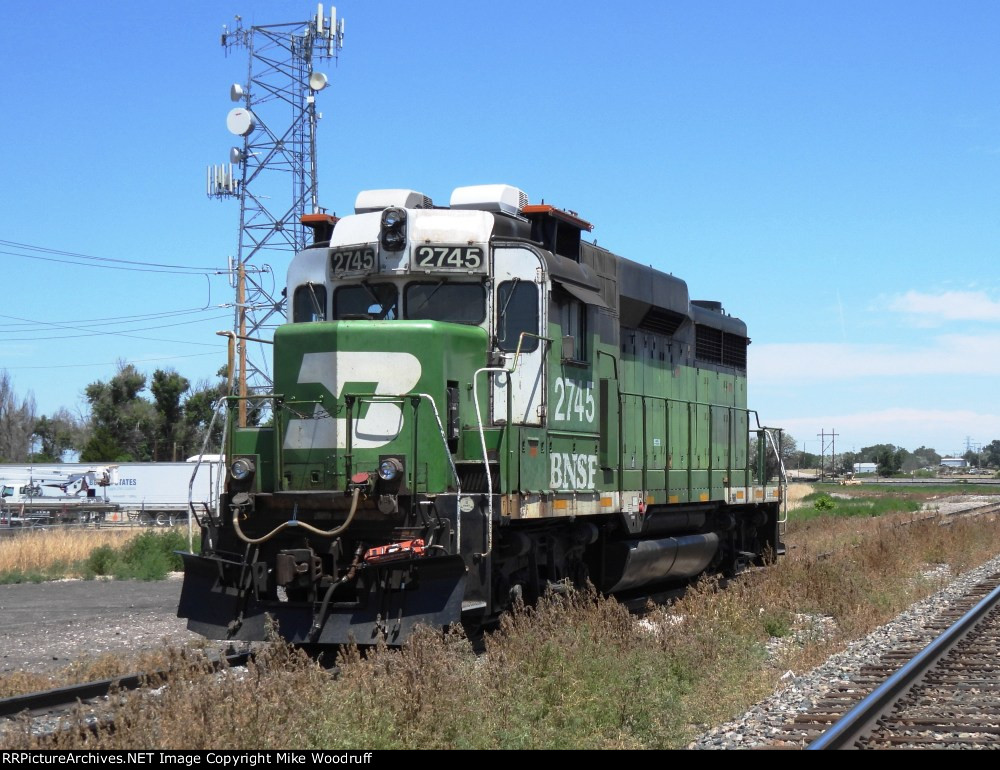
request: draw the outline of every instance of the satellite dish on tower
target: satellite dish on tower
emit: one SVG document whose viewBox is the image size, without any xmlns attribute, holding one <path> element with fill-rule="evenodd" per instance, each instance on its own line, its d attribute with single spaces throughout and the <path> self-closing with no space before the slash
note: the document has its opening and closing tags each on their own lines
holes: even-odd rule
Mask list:
<svg viewBox="0 0 1000 770">
<path fill-rule="evenodd" d="M 235 135 L 246 136 L 252 132 L 256 127 L 256 120 L 253 114 L 248 110 L 244 108 L 235 108 L 228 113 L 227 120 L 227 127 L 229 131 Z"/>
<path fill-rule="evenodd" d="M 230 151 L 230 161 L 233 163 L 239 163 L 246 159 L 246 155 L 241 148 L 233 146 Z"/>
<path fill-rule="evenodd" d="M 232 102 L 237 102 L 241 101 L 245 94 L 243 87 L 239 84 L 233 84 L 230 89 L 230 98 Z"/>
<path fill-rule="evenodd" d="M 309 86 L 314 91 L 322 91 L 326 86 L 328 81 L 326 75 L 320 72 L 312 72 L 309 77 Z"/>
</svg>

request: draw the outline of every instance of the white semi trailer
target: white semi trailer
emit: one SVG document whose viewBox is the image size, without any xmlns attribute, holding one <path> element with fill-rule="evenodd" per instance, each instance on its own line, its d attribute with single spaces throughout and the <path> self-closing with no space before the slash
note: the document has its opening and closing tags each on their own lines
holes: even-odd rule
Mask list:
<svg viewBox="0 0 1000 770">
<path fill-rule="evenodd" d="M 217 457 L 200 462 L 148 463 L 119 463 L 113 466 L 95 466 L 91 464 L 0 465 L 0 524 L 106 521 L 138 521 L 144 523 L 167 524 L 186 517 L 189 510 L 189 498 L 199 512 L 215 506 L 215 492 L 221 465 Z"/>
</svg>

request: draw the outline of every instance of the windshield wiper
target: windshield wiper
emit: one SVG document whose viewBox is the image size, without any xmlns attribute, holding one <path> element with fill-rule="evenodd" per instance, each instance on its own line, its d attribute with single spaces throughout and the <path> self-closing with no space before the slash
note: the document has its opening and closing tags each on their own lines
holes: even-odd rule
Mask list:
<svg viewBox="0 0 1000 770">
<path fill-rule="evenodd" d="M 313 306 L 315 316 L 318 316 L 320 320 L 325 320 L 325 309 L 321 307 L 316 293 L 314 289 L 315 284 L 312 282 L 307 282 L 307 285 Z"/>
<path fill-rule="evenodd" d="M 519 277 L 515 277 L 512 282 L 510 290 L 505 302 L 499 313 L 497 321 L 498 329 L 503 330 L 503 335 L 497 339 L 506 341 L 506 335 L 505 316 L 509 305 L 512 300 L 518 283 L 521 279 Z"/>
<path fill-rule="evenodd" d="M 380 309 L 378 315 L 374 320 L 384 320 L 392 310 L 395 303 L 381 298 L 376 294 L 372 285 L 363 280 L 359 283 L 370 296 L 374 303 L 378 305 Z M 395 295 L 395 287 L 391 285 L 388 286 L 393 290 L 393 295 Z M 380 287 L 384 287 L 388 284 L 380 284 Z"/>
<path fill-rule="evenodd" d="M 430 300 L 441 286 L 446 282 L 442 278 L 433 288 L 425 299 L 413 311 L 413 313 L 419 312 Z M 410 311 L 407 311 L 407 317 L 411 318 Z"/>
</svg>

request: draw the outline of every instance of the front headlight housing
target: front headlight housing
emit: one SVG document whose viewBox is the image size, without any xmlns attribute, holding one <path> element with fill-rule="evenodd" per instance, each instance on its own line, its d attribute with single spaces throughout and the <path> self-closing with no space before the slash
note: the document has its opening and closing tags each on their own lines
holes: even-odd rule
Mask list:
<svg viewBox="0 0 1000 770">
<path fill-rule="evenodd" d="M 389 482 L 395 480 L 401 473 L 403 469 L 402 463 L 397 458 L 388 458 L 381 461 L 379 465 L 378 472 L 379 477 L 382 481 Z"/>
<path fill-rule="evenodd" d="M 233 461 L 230 467 L 230 474 L 233 480 L 240 482 L 247 480 L 254 474 L 254 462 L 249 458 L 240 457 Z"/>
<path fill-rule="evenodd" d="M 382 248 L 389 252 L 400 252 L 406 247 L 406 225 L 407 215 L 405 209 L 395 207 L 391 207 L 384 210 L 381 217 L 380 238 Z"/>
</svg>

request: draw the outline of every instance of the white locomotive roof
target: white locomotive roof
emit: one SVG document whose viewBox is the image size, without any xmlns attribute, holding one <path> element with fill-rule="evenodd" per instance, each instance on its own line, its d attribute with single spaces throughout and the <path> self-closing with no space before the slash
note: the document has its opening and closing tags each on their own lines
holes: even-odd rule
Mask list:
<svg viewBox="0 0 1000 770">
<path fill-rule="evenodd" d="M 357 196 L 355 204 L 355 213 L 359 214 L 380 211 L 388 207 L 398 207 L 410 209 L 415 208 L 430 208 L 434 205 L 429 197 L 416 191 L 405 189 L 362 190 Z"/>
<path fill-rule="evenodd" d="M 440 209 L 407 209 L 407 233 L 410 243 L 445 243 L 449 244 L 482 243 L 489 240 L 493 227 L 493 216 L 485 211 Z M 381 221 L 381 211 L 346 216 L 339 220 L 331 236 L 330 248 L 363 244 L 373 244 L 378 241 Z"/>
</svg>

